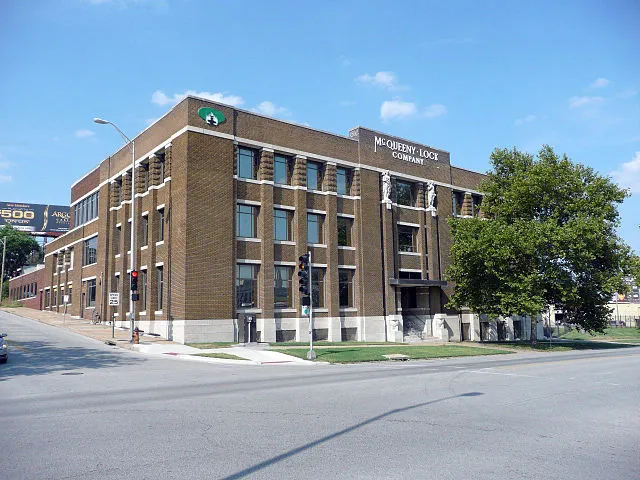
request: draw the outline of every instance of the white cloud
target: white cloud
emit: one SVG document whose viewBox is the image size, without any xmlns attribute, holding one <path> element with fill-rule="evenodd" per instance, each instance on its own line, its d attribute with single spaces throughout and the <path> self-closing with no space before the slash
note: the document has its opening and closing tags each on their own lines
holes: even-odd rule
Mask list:
<svg viewBox="0 0 640 480">
<path fill-rule="evenodd" d="M 569 99 L 569 108 L 579 108 L 587 106 L 594 106 L 604 102 L 604 98 L 596 96 L 591 97 L 585 96 L 574 96 Z"/>
<path fill-rule="evenodd" d="M 290 115 L 290 111 L 286 108 L 275 105 L 273 102 L 267 101 L 263 101 L 255 107 L 251 109 L 254 112 L 273 117 L 283 115 Z"/>
<path fill-rule="evenodd" d="M 234 95 L 228 95 L 222 92 L 211 93 L 209 92 L 197 92 L 193 90 L 188 90 L 180 94 L 174 94 L 170 97 L 160 90 L 156 90 L 152 95 L 151 102 L 162 106 L 170 104 L 170 105 L 174 105 L 185 98 L 189 95 L 195 96 L 216 102 L 232 106 L 239 106 L 243 104 L 244 100 L 242 97 Z"/>
<path fill-rule="evenodd" d="M 608 79 L 604 78 L 598 78 L 593 82 L 591 83 L 590 88 L 595 89 L 601 88 L 605 87 L 611 83 Z"/>
<path fill-rule="evenodd" d="M 381 105 L 380 114 L 380 118 L 384 121 L 413 117 L 424 118 L 435 118 L 440 116 L 446 114 L 447 110 L 446 106 L 439 104 L 433 104 L 420 110 L 414 102 L 405 102 L 397 99 L 390 101 L 386 101 Z"/>
<path fill-rule="evenodd" d="M 440 104 L 434 104 L 425 108 L 422 112 L 422 116 L 429 118 L 435 118 L 445 114 L 447 110 L 445 106 Z"/>
<path fill-rule="evenodd" d="M 380 71 L 373 75 L 365 74 L 358 76 L 355 80 L 359 83 L 368 84 L 384 88 L 391 90 L 396 90 L 401 88 L 398 84 L 398 78 L 393 72 L 385 71 Z"/>
<path fill-rule="evenodd" d="M 640 193 L 640 152 L 636 152 L 634 158 L 629 162 L 623 163 L 618 170 L 611 172 L 611 176 L 621 185 L 630 189 L 632 193 Z"/>
<path fill-rule="evenodd" d="M 536 115 L 530 114 L 523 118 L 517 119 L 516 118 L 515 124 L 516 126 L 520 126 L 526 123 L 529 123 L 534 121 L 537 119 Z"/>
<path fill-rule="evenodd" d="M 95 135 L 95 132 L 92 131 L 87 129 L 80 129 L 75 132 L 75 136 L 79 138 L 83 138 L 90 137 Z"/>
<path fill-rule="evenodd" d="M 380 118 L 384 121 L 386 121 L 394 119 L 410 117 L 416 115 L 418 111 L 417 106 L 411 102 L 405 102 L 398 100 L 394 100 L 390 101 L 384 101 L 380 110 Z"/>
</svg>

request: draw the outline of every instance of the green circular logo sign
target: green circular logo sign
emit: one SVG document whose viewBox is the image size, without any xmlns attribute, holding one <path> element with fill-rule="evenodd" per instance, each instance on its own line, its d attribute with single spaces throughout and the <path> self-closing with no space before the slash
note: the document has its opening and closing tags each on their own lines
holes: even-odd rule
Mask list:
<svg viewBox="0 0 640 480">
<path fill-rule="evenodd" d="M 213 126 L 217 126 L 225 122 L 226 118 L 224 114 L 220 111 L 212 108 L 206 107 L 201 107 L 198 111 L 200 117 L 208 124 Z"/>
</svg>

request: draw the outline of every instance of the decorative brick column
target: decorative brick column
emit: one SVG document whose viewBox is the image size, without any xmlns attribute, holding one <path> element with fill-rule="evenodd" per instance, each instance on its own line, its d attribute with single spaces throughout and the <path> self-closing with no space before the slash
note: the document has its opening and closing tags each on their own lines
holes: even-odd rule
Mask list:
<svg viewBox="0 0 640 480">
<path fill-rule="evenodd" d="M 327 268 L 325 280 L 326 302 L 326 306 L 328 310 L 328 341 L 341 341 L 341 323 L 339 307 L 339 282 L 338 259 L 337 214 L 337 164 L 328 162 L 326 165 L 323 190 L 329 193 L 325 198 L 325 224 L 324 241 L 327 246 L 326 257 Z"/>
<path fill-rule="evenodd" d="M 308 252 L 307 235 L 307 185 L 306 181 L 307 169 L 307 157 L 297 155 L 295 159 L 292 185 L 296 188 L 294 192 L 294 200 L 295 210 L 293 224 L 295 245 L 295 258 L 297 263 L 298 258 Z M 299 279 L 296 268 L 294 271 L 293 294 L 294 300 L 297 310 L 296 341 L 304 342 L 309 341 L 308 328 L 308 318 L 302 316 L 301 296 L 299 290 Z"/>
<path fill-rule="evenodd" d="M 260 168 L 260 178 L 262 182 L 260 186 L 261 204 L 258 223 L 258 231 L 261 238 L 261 265 L 259 279 L 259 304 L 263 314 L 258 320 L 257 328 L 261 331 L 261 342 L 276 342 L 276 331 L 274 309 L 274 220 L 273 184 L 274 158 L 273 150 L 265 148 L 261 151 Z"/>
</svg>

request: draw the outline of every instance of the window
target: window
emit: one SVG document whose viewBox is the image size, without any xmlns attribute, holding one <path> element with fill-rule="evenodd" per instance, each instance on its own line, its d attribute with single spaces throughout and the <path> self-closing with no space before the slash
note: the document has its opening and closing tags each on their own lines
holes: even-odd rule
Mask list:
<svg viewBox="0 0 640 480">
<path fill-rule="evenodd" d="M 114 250 L 115 254 L 120 254 L 121 230 L 121 226 L 117 226 L 115 231 L 114 234 Z"/>
<path fill-rule="evenodd" d="M 96 295 L 96 279 L 92 279 L 85 282 L 85 288 L 86 292 L 85 297 L 85 308 L 90 307 L 95 307 Z"/>
<path fill-rule="evenodd" d="M 71 305 L 72 303 L 72 297 L 73 299 L 72 290 L 73 290 L 71 286 L 70 285 L 67 289 L 68 300 L 68 304 Z"/>
<path fill-rule="evenodd" d="M 157 283 L 157 309 L 162 311 L 163 307 L 163 284 L 164 286 L 163 266 L 156 267 Z"/>
<path fill-rule="evenodd" d="M 160 208 L 162 209 L 158 209 L 159 224 L 158 227 L 158 241 L 163 241 L 164 239 L 164 233 L 165 215 L 164 208 Z"/>
<path fill-rule="evenodd" d="M 98 216 L 99 204 L 99 192 L 94 192 L 94 193 L 86 197 L 74 205 L 74 226 L 76 227 L 92 220 Z"/>
<path fill-rule="evenodd" d="M 292 216 L 291 212 L 286 210 L 280 209 L 274 209 L 274 240 L 289 241 L 293 240 L 292 229 Z"/>
<path fill-rule="evenodd" d="M 352 270 L 344 269 L 339 269 L 339 297 L 340 307 L 344 307 L 344 308 L 353 306 L 353 284 L 354 276 Z"/>
<path fill-rule="evenodd" d="M 413 184 L 407 182 L 396 180 L 396 200 L 397 204 L 401 205 L 412 206 L 414 205 Z"/>
<path fill-rule="evenodd" d="M 236 308 L 251 308 L 257 306 L 258 292 L 258 266 L 247 264 L 237 264 L 236 281 Z"/>
<path fill-rule="evenodd" d="M 274 182 L 282 184 L 290 184 L 291 178 L 291 161 L 288 157 L 281 155 L 276 154 L 274 157 Z"/>
<path fill-rule="evenodd" d="M 398 250 L 401 252 L 416 252 L 415 239 L 415 228 L 410 226 L 398 225 Z"/>
<path fill-rule="evenodd" d="M 398 276 L 401 279 L 410 279 L 417 280 L 422 279 L 422 275 L 421 272 L 417 272 L 399 271 Z"/>
<path fill-rule="evenodd" d="M 255 238 L 257 229 L 257 207 L 243 204 L 237 204 L 237 222 L 236 226 L 237 232 L 237 236 L 240 237 Z"/>
<path fill-rule="evenodd" d="M 338 246 L 352 246 L 352 227 L 353 223 L 352 219 L 343 217 L 338 217 L 337 221 L 338 225 Z"/>
<path fill-rule="evenodd" d="M 323 243 L 323 230 L 322 232 L 323 216 L 316 214 L 308 213 L 307 216 L 308 243 L 315 244 L 319 244 Z"/>
<path fill-rule="evenodd" d="M 238 177 L 241 178 L 253 179 L 257 179 L 257 156 L 256 151 L 248 148 L 241 147 L 238 151 Z"/>
<path fill-rule="evenodd" d="M 344 195 L 349 195 L 351 187 L 351 177 L 349 169 L 339 167 L 337 170 L 337 193 Z"/>
<path fill-rule="evenodd" d="M 142 232 L 142 244 L 144 245 L 148 245 L 148 234 L 149 226 L 148 215 L 143 215 L 142 218 L 141 226 Z"/>
<path fill-rule="evenodd" d="M 292 306 L 291 296 L 292 286 L 292 274 L 293 270 L 291 267 L 281 266 L 276 266 L 274 269 L 274 308 L 286 308 Z"/>
<path fill-rule="evenodd" d="M 95 236 L 91 238 L 84 241 L 84 247 L 83 266 L 89 265 L 97 263 L 98 236 Z"/>
<path fill-rule="evenodd" d="M 462 208 L 464 201 L 464 192 L 457 191 L 453 191 L 452 195 L 453 205 L 453 214 L 456 215 L 462 215 Z"/>
<path fill-rule="evenodd" d="M 479 216 L 481 203 L 482 201 L 482 196 L 478 195 L 472 195 L 472 216 L 476 217 Z"/>
<path fill-rule="evenodd" d="M 322 268 L 311 268 L 312 286 L 312 301 L 313 307 L 318 308 L 324 307 L 325 294 L 324 287 L 325 270 Z"/>
<path fill-rule="evenodd" d="M 50 290 L 46 290 L 45 292 L 44 307 L 46 308 L 50 306 Z"/>
<path fill-rule="evenodd" d="M 141 273 L 141 292 L 140 297 L 141 303 L 140 305 L 142 310 L 145 311 L 147 310 L 147 292 L 148 278 L 148 274 L 147 270 L 143 270 L 139 273 Z"/>
<path fill-rule="evenodd" d="M 307 164 L 307 188 L 310 190 L 321 190 L 322 178 L 322 165 L 316 162 L 309 161 Z"/>
</svg>

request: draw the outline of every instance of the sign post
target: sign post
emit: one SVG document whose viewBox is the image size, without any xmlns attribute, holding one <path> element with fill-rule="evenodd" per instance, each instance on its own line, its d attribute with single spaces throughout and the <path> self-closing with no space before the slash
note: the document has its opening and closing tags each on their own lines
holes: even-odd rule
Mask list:
<svg viewBox="0 0 640 480">
<path fill-rule="evenodd" d="M 119 293 L 117 292 L 109 292 L 109 306 L 119 306 Z M 112 338 L 115 338 L 115 313 L 112 317 Z"/>
</svg>

